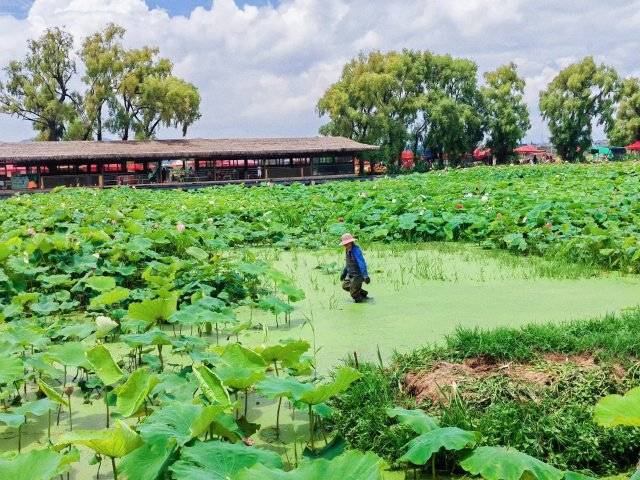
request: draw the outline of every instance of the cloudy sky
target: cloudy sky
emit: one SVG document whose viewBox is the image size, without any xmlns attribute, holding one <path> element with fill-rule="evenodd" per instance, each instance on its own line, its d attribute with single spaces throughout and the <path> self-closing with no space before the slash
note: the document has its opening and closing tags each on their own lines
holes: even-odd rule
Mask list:
<svg viewBox="0 0 640 480">
<path fill-rule="evenodd" d="M 527 140 L 538 141 L 546 137 L 546 130 L 538 115 L 537 102 L 538 93 L 562 67 L 589 54 L 613 66 L 623 75 L 640 75 L 640 0 L 340 0 L 16 0 L 0 0 L 0 66 L 24 55 L 26 41 L 51 26 L 64 26 L 79 39 L 110 22 L 118 23 L 128 29 L 126 42 L 129 46 L 156 45 L 175 63 L 175 72 L 199 87 L 203 100 L 203 118 L 188 132 L 192 137 L 267 136 L 294 136 L 315 135 L 321 122 L 315 111 L 315 104 L 326 88 L 338 78 L 342 65 L 361 51 L 413 48 L 468 57 L 477 62 L 482 73 L 510 61 L 516 62 L 527 81 L 527 97 L 533 116 Z M 21 140 L 33 136 L 29 124 L 0 115 L 0 141 Z"/>
</svg>

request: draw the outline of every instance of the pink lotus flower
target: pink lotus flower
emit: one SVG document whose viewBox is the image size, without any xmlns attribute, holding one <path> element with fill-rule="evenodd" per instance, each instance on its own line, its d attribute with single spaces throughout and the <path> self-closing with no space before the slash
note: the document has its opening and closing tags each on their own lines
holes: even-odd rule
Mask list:
<svg viewBox="0 0 640 480">
<path fill-rule="evenodd" d="M 179 222 L 176 226 L 176 230 L 180 233 L 183 233 L 185 231 L 186 227 L 183 223 Z"/>
</svg>

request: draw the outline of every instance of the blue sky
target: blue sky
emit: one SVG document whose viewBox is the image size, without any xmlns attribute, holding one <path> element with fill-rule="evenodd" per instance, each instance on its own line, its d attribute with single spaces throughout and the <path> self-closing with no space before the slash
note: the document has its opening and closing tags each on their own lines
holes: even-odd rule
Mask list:
<svg viewBox="0 0 640 480">
<path fill-rule="evenodd" d="M 144 0 L 151 7 L 159 7 L 167 10 L 172 15 L 184 15 L 186 16 L 198 6 L 203 6 L 207 8 L 211 6 L 212 0 Z M 9 14 L 18 18 L 25 18 L 33 0 L 0 0 L 0 14 Z M 241 6 L 246 4 L 257 5 L 264 5 L 270 3 L 272 4 L 277 3 L 277 0 L 236 0 L 236 3 Z"/>
</svg>

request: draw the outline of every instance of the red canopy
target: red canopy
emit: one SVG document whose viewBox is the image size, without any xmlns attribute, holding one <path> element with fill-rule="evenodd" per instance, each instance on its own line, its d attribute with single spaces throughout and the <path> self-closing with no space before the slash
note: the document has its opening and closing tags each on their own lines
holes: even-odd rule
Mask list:
<svg viewBox="0 0 640 480">
<path fill-rule="evenodd" d="M 532 145 L 523 145 L 525 146 L 521 146 L 514 149 L 514 152 L 520 154 L 539 154 L 544 153 L 544 151 Z"/>
<path fill-rule="evenodd" d="M 637 141 L 625 147 L 627 150 L 636 151 L 640 151 L 640 140 L 637 140 Z"/>
<path fill-rule="evenodd" d="M 473 156 L 475 160 L 483 160 L 491 156 L 492 152 L 491 149 L 487 148 L 476 148 L 473 152 Z"/>
</svg>

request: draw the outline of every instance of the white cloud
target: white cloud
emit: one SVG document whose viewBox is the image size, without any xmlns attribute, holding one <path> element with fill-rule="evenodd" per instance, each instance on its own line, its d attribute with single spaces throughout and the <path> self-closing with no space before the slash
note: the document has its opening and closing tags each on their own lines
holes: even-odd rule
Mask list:
<svg viewBox="0 0 640 480">
<path fill-rule="evenodd" d="M 413 48 L 469 57 L 478 63 L 482 72 L 509 61 L 516 61 L 528 82 L 526 97 L 534 115 L 530 139 L 537 140 L 546 135 L 537 116 L 538 92 L 566 63 L 590 54 L 615 67 L 624 75 L 639 74 L 638 55 L 640 48 L 640 1 L 554 0 L 285 0 L 275 5 L 238 7 L 232 0 L 216 0 L 207 8 L 198 7 L 187 17 L 170 17 L 164 10 L 148 8 L 143 0 L 36 0 L 25 20 L 0 15 L 0 65 L 24 55 L 25 41 L 50 26 L 66 26 L 78 40 L 109 22 L 115 22 L 128 28 L 127 45 L 158 45 L 162 55 L 174 60 L 176 73 L 197 85 L 203 97 L 203 117 L 190 131 L 191 136 L 219 137 L 223 136 L 314 135 L 322 121 L 316 115 L 315 103 L 324 90 L 337 79 L 345 61 L 362 51 Z M 0 140 L 18 140 L 32 136 L 29 125 L 3 116 L 0 120 Z"/>
</svg>

